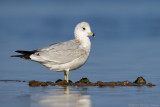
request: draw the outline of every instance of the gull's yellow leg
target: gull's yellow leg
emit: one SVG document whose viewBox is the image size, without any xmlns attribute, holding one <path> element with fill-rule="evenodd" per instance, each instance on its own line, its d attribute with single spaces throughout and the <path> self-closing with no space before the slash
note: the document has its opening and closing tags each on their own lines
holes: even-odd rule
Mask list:
<svg viewBox="0 0 160 107">
<path fill-rule="evenodd" d="M 69 69 L 67 69 L 66 72 L 66 81 L 69 82 Z"/>
</svg>

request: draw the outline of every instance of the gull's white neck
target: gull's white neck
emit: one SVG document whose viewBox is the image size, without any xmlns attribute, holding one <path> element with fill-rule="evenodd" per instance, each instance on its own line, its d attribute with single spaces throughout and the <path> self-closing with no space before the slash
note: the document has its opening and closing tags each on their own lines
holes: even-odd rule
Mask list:
<svg viewBox="0 0 160 107">
<path fill-rule="evenodd" d="M 81 35 L 83 36 L 79 35 L 76 35 L 75 33 L 75 40 L 79 42 L 81 45 L 79 45 L 83 48 L 87 48 L 86 49 L 90 50 L 91 44 L 89 37 L 87 36 Z"/>
</svg>

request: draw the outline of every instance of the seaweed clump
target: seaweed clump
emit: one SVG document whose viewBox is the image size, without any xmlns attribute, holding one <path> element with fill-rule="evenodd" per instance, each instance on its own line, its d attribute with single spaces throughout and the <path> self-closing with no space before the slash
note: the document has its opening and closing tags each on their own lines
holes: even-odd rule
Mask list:
<svg viewBox="0 0 160 107">
<path fill-rule="evenodd" d="M 66 80 L 63 80 L 59 79 L 55 82 L 47 81 L 48 82 L 34 81 L 36 80 L 29 81 L 29 86 L 33 87 L 46 86 L 53 86 L 57 85 L 62 86 L 77 86 L 81 87 L 86 86 L 97 86 L 101 87 L 108 86 L 112 87 L 119 86 L 146 86 L 150 87 L 155 86 L 154 84 L 150 83 L 146 84 L 146 80 L 142 77 L 138 77 L 134 82 L 125 81 L 119 82 L 113 82 L 115 81 L 110 82 L 106 82 L 98 81 L 94 83 L 95 82 L 91 82 L 88 78 L 82 78 L 78 81 L 73 83 L 70 79 L 68 83 Z"/>
<path fill-rule="evenodd" d="M 139 77 L 133 82 L 139 85 L 145 85 L 146 84 L 146 80 L 142 77 L 141 76 Z"/>
<path fill-rule="evenodd" d="M 149 82 L 147 85 L 149 87 L 155 86 L 155 85 Z"/>
<path fill-rule="evenodd" d="M 29 86 L 33 87 L 46 86 L 50 85 L 53 86 L 55 85 L 54 82 L 43 82 L 32 80 L 33 81 L 29 81 Z"/>
<path fill-rule="evenodd" d="M 90 83 L 89 79 L 87 78 L 82 78 L 82 80 L 81 78 L 79 82 L 87 84 Z"/>
</svg>

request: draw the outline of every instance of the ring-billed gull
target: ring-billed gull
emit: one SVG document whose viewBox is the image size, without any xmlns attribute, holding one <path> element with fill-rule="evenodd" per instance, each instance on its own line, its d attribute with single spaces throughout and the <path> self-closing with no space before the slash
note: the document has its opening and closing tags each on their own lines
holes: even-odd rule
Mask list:
<svg viewBox="0 0 160 107">
<path fill-rule="evenodd" d="M 66 81 L 68 82 L 69 78 L 69 71 L 74 70 L 80 67 L 87 61 L 90 51 L 91 44 L 90 40 L 88 36 L 92 36 L 95 37 L 95 34 L 91 32 L 91 30 L 89 24 L 86 22 L 82 22 L 76 25 L 74 32 L 74 38 L 75 39 L 64 42 L 55 43 L 47 47 L 38 49 L 39 50 L 27 51 L 17 50 L 16 52 L 23 54 L 21 55 L 14 55 L 10 57 L 18 57 L 29 60 L 33 61 L 38 62 L 46 67 L 51 70 L 64 72 L 64 76 Z"/>
</svg>

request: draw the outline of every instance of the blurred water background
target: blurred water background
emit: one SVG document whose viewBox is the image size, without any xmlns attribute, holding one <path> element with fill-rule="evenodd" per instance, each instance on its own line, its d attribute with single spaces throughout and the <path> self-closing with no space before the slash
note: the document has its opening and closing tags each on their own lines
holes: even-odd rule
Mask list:
<svg viewBox="0 0 160 107">
<path fill-rule="evenodd" d="M 143 76 L 147 81 L 155 84 L 158 86 L 152 88 L 144 87 L 123 87 L 109 88 L 87 87 L 83 88 L 71 87 L 67 87 L 69 94 L 67 94 L 67 100 L 58 102 L 58 104 L 63 104 L 69 107 L 74 105 L 72 99 L 76 99 L 82 97 L 82 103 L 86 101 L 86 105 L 95 107 L 100 106 L 107 106 L 111 107 L 118 106 L 138 106 L 136 107 L 145 106 L 156 106 L 160 107 L 160 103 L 158 101 L 160 98 L 160 75 L 160 1 L 156 0 L 136 0 L 132 1 L 124 0 L 106 0 L 96 1 L 92 0 L 84 1 L 86 0 L 76 1 L 72 0 L 68 1 L 63 0 L 59 1 L 50 0 L 46 1 L 36 0 L 34 1 L 30 0 L 26 1 L 16 0 L 0 0 L 0 46 L 1 50 L 0 55 L 0 80 L 23 80 L 27 81 L 31 80 L 50 81 L 54 81 L 65 78 L 62 73 L 51 71 L 37 63 L 17 58 L 12 58 L 9 56 L 13 55 L 15 50 L 32 50 L 47 46 L 53 43 L 73 39 L 73 32 L 76 25 L 80 22 L 85 21 L 89 23 L 92 31 L 96 34 L 96 38 L 91 38 L 92 46 L 90 57 L 85 65 L 79 69 L 70 72 L 70 78 L 73 82 L 77 81 L 83 77 L 87 77 L 91 81 L 95 82 L 99 80 L 104 81 L 125 81 L 123 80 L 134 81 L 139 76 Z M 45 102 L 43 99 L 54 99 L 61 95 L 60 99 L 66 99 L 65 92 L 66 88 L 62 87 L 32 88 L 27 86 L 27 83 L 6 83 L 0 82 L 1 86 L 0 87 L 1 94 L 0 101 L 0 105 L 5 106 L 13 106 L 17 107 L 23 105 L 30 104 L 25 107 L 32 106 L 37 107 L 44 106 L 61 106 L 59 105 L 53 105 L 50 100 Z M 76 105 L 81 105 L 78 100 L 77 101 Z M 7 103 L 9 101 L 12 103 Z"/>
</svg>

